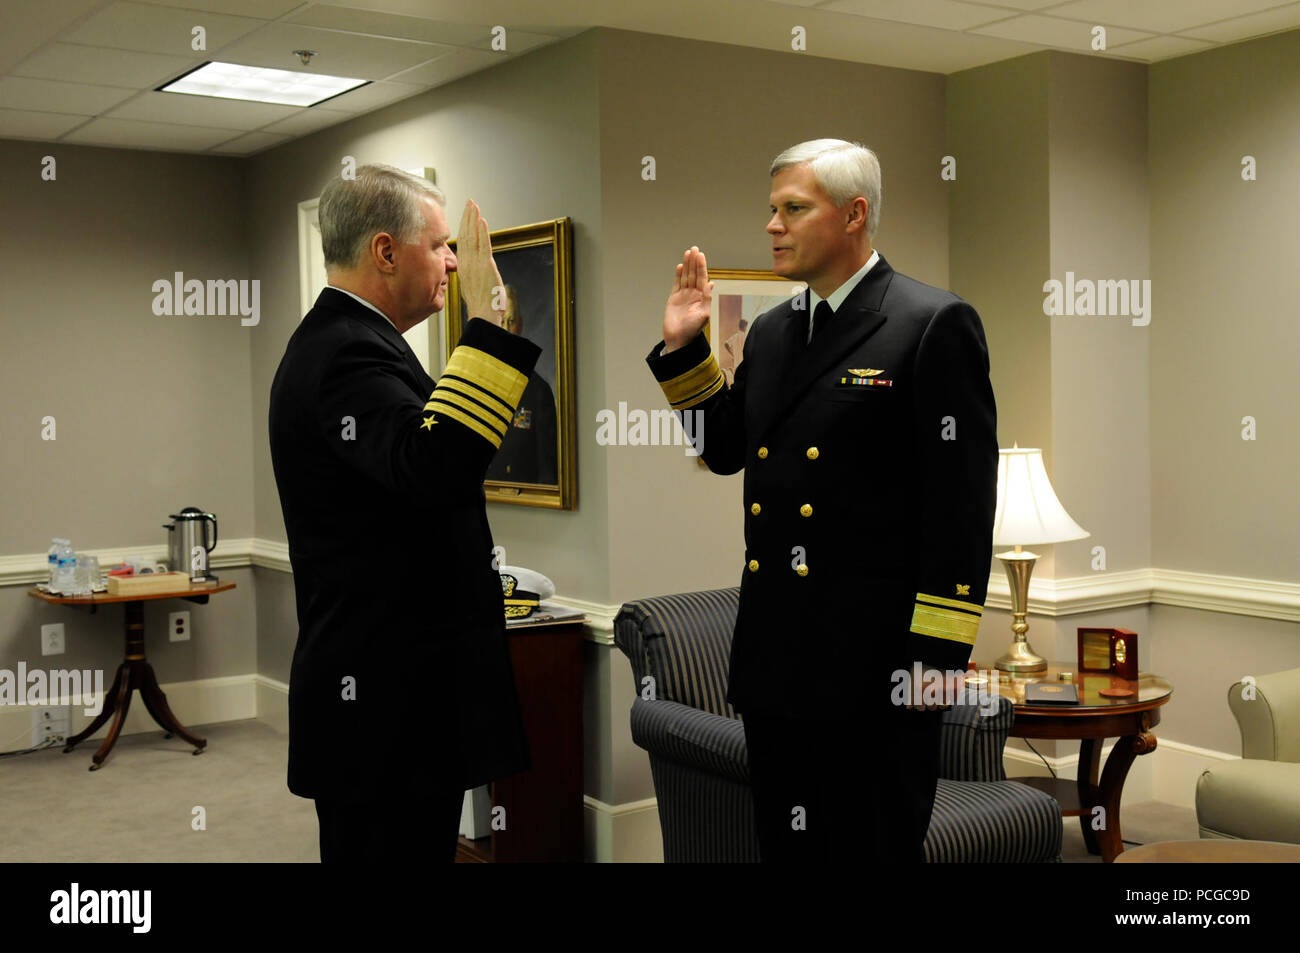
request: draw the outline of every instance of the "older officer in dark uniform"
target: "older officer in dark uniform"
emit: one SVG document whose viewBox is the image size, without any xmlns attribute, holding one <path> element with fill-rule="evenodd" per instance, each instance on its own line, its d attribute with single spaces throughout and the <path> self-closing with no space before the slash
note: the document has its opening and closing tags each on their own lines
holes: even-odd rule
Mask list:
<svg viewBox="0 0 1300 953">
<path fill-rule="evenodd" d="M 503 597 L 481 488 L 487 466 L 500 445 L 540 351 L 534 344 L 500 327 L 502 315 L 489 306 L 501 279 L 492 260 L 487 227 L 473 202 L 467 204 L 458 238 L 461 260 L 449 249 L 443 195 L 430 183 L 397 169 L 378 165 L 358 168 L 354 179 L 332 181 L 320 196 L 319 215 L 328 284 L 290 339 L 272 386 L 270 409 L 271 452 L 293 566 L 299 630 L 290 679 L 288 785 L 293 794 L 317 800 L 322 860 L 373 862 L 412 858 L 454 859 L 464 790 L 531 767 L 505 638 Z M 437 383 L 427 375 L 401 334 L 443 307 L 447 278 L 457 267 L 471 319 Z"/>
<path fill-rule="evenodd" d="M 897 675 L 919 662 L 926 673 L 964 670 L 978 629 L 989 574 L 998 454 L 987 348 L 979 316 L 962 298 L 896 273 L 872 245 L 880 210 L 880 169 L 872 151 L 840 140 L 814 140 L 787 149 L 772 164 L 770 235 L 774 273 L 809 283 L 810 290 L 753 321 L 733 385 L 728 386 L 700 328 L 709 315 L 712 290 L 703 253 L 692 247 L 677 268 L 663 323 L 663 341 L 647 359 L 673 408 L 703 415 L 702 457 L 714 473 L 744 472 L 745 563 L 731 657 L 728 699 L 743 715 L 762 857 L 766 860 L 921 859 L 937 780 L 939 710 L 890 702 Z"/>
</svg>

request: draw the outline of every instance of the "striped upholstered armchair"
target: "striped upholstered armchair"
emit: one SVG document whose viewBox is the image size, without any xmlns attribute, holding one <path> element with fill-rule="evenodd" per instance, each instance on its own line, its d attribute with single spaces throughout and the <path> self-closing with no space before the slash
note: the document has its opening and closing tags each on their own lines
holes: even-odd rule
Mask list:
<svg viewBox="0 0 1300 953">
<path fill-rule="evenodd" d="M 615 642 L 630 660 L 638 692 L 630 715 L 633 741 L 649 752 L 663 837 L 665 862 L 758 862 L 744 730 L 736 711 L 726 702 L 727 666 L 740 589 L 732 588 L 636 600 L 623 605 L 615 621 Z M 1059 860 L 1063 828 L 1059 804 L 1045 793 L 1004 778 L 1001 753 L 1013 719 L 1012 702 L 1000 697 L 997 713 L 982 717 L 978 706 L 958 705 L 943 714 L 940 778 L 924 851 L 928 862 L 1034 862 Z M 647 675 L 654 678 L 654 701 L 641 697 Z"/>
</svg>

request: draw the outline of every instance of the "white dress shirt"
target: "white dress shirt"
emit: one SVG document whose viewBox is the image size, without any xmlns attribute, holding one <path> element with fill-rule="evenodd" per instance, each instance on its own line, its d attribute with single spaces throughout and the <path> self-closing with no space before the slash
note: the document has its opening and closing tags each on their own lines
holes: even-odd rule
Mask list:
<svg viewBox="0 0 1300 953">
<path fill-rule="evenodd" d="M 372 303 L 351 292 L 333 285 L 327 286 L 348 295 L 357 301 L 379 314 L 395 327 L 391 319 Z"/>
<path fill-rule="evenodd" d="M 880 257 L 878 251 L 874 249 L 872 254 L 861 268 L 826 299 L 833 312 L 837 312 L 840 306 L 846 298 L 871 269 Z M 809 343 L 813 333 L 813 325 L 817 304 L 824 300 L 809 287 L 808 290 L 810 315 L 808 338 Z"/>
</svg>

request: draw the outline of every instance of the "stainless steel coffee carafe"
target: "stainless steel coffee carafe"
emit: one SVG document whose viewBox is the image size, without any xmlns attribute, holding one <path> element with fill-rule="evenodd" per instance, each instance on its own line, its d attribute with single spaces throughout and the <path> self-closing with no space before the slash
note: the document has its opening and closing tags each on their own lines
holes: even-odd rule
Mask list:
<svg viewBox="0 0 1300 953">
<path fill-rule="evenodd" d="M 213 514 L 204 512 L 195 507 L 186 507 L 178 514 L 168 514 L 174 522 L 162 526 L 169 531 L 169 568 L 173 571 L 184 571 L 190 573 L 191 578 L 198 579 L 206 576 L 208 567 L 207 558 L 217 543 L 217 520 Z M 192 561 L 194 546 L 203 549 L 202 568 L 194 568 Z M 211 522 L 211 542 L 208 541 L 208 526 Z"/>
</svg>

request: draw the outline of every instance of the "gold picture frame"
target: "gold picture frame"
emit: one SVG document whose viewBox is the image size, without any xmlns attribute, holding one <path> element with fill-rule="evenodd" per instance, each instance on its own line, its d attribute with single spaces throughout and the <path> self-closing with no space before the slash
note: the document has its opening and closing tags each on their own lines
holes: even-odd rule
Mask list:
<svg viewBox="0 0 1300 953">
<path fill-rule="evenodd" d="M 543 348 L 514 420 L 490 466 L 483 486 L 487 501 L 565 510 L 577 509 L 575 352 L 574 348 L 572 232 L 571 219 L 565 218 L 490 232 L 493 255 L 507 289 L 507 320 L 520 316 L 512 329 Z M 467 317 L 456 272 L 450 273 L 445 313 L 447 357 L 459 341 Z"/>
<path fill-rule="evenodd" d="M 761 314 L 781 304 L 806 289 L 807 284 L 763 270 L 725 269 L 709 269 L 709 278 L 714 286 L 710 317 L 703 329 L 728 386 L 732 385 L 735 370 L 743 361 L 743 342 L 750 323 Z M 706 466 L 702 458 L 697 458 L 698 466 Z"/>
</svg>

